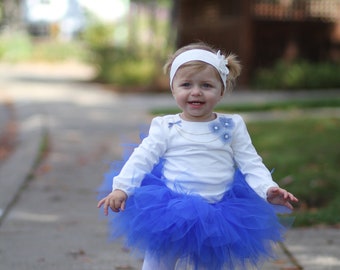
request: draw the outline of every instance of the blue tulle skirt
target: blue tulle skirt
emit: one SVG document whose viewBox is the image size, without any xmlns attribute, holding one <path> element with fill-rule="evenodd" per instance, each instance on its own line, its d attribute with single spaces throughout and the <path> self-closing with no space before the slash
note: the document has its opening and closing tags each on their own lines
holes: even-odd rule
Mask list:
<svg viewBox="0 0 340 270">
<path fill-rule="evenodd" d="M 140 187 L 128 198 L 125 210 L 118 213 L 110 212 L 109 221 L 110 238 L 115 239 L 123 237 L 127 248 L 143 252 L 147 251 L 155 257 L 164 259 L 177 260 L 185 265 L 189 264 L 195 269 L 248 269 L 259 266 L 263 261 L 274 258 L 273 244 L 283 240 L 286 227 L 282 225 L 273 206 L 257 195 L 246 182 L 244 177 L 240 171 L 236 169 L 232 187 L 225 194 L 221 201 L 211 204 L 199 195 L 178 193 L 168 188 L 162 178 L 162 161 L 150 173 L 146 175 Z M 99 199 L 111 192 L 112 180 L 123 163 L 117 165 L 106 174 L 103 184 L 99 190 Z M 186 269 L 184 266 L 178 269 Z"/>
</svg>

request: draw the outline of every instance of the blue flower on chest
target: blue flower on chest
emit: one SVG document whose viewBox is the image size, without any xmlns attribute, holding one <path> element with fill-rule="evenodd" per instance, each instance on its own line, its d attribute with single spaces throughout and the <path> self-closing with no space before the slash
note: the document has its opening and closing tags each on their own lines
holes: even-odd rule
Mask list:
<svg viewBox="0 0 340 270">
<path fill-rule="evenodd" d="M 224 128 L 227 129 L 233 129 L 234 127 L 234 123 L 232 119 L 232 118 L 221 117 L 220 116 L 219 121 Z"/>
<path fill-rule="evenodd" d="M 222 116 L 217 120 L 210 124 L 210 128 L 211 132 L 219 136 L 221 141 L 225 143 L 229 142 L 231 139 L 231 132 L 234 127 L 234 120 L 233 122 L 232 118 L 229 118 Z"/>
</svg>

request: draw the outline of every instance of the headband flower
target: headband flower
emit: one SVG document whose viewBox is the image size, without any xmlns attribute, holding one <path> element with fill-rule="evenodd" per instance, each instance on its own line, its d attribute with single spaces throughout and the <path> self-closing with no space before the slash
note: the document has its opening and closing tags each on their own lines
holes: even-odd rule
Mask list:
<svg viewBox="0 0 340 270">
<path fill-rule="evenodd" d="M 218 69 L 219 73 L 224 77 L 222 78 L 226 78 L 229 73 L 229 69 L 227 67 L 228 62 L 223 54 L 222 55 L 220 50 L 219 50 L 216 55 L 219 62 L 218 65 Z"/>
</svg>

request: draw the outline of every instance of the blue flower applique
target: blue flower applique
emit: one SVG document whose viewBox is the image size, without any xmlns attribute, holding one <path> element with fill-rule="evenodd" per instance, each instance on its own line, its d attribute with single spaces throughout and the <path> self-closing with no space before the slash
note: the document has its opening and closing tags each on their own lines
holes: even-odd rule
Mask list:
<svg viewBox="0 0 340 270">
<path fill-rule="evenodd" d="M 179 120 L 175 122 L 169 122 L 168 124 L 168 128 L 171 128 L 175 125 L 181 126 L 181 120 Z"/>
<path fill-rule="evenodd" d="M 219 121 L 224 128 L 229 129 L 233 129 L 234 127 L 234 120 L 233 122 L 232 118 L 221 117 L 220 116 Z"/>
<path fill-rule="evenodd" d="M 230 132 L 226 132 L 221 136 L 221 140 L 226 143 L 230 141 L 231 137 L 232 136 L 228 133 Z"/>
<path fill-rule="evenodd" d="M 212 133 L 219 135 L 220 138 L 222 142 L 226 143 L 230 141 L 231 139 L 231 131 L 234 127 L 234 123 L 232 119 L 222 116 L 223 117 L 219 117 L 219 121 L 215 121 L 210 125 L 210 129 Z"/>
<path fill-rule="evenodd" d="M 214 122 L 211 126 L 210 124 L 210 128 L 213 133 L 219 133 L 221 131 L 222 125 L 221 127 L 220 123 L 216 123 Z"/>
</svg>

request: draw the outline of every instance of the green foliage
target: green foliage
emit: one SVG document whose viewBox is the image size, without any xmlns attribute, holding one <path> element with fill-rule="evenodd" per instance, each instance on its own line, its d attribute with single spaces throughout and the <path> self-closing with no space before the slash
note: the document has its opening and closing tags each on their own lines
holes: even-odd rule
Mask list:
<svg viewBox="0 0 340 270">
<path fill-rule="evenodd" d="M 320 63 L 313 63 L 303 60 L 292 63 L 287 63 L 279 60 L 272 68 L 267 68 L 259 69 L 255 74 L 252 84 L 253 87 L 261 89 L 315 89 L 336 88 L 340 88 L 340 64 L 326 62 Z"/>
<path fill-rule="evenodd" d="M 154 80 L 156 72 L 156 61 L 146 52 L 135 46 L 129 47 L 131 48 L 118 46 L 113 44 L 113 40 L 114 26 L 101 23 L 94 23 L 86 29 L 83 35 L 84 40 L 92 54 L 91 62 L 97 69 L 97 80 L 109 84 L 122 87 L 129 86 L 134 86 L 149 85 Z"/>
<path fill-rule="evenodd" d="M 169 44 L 168 38 L 168 21 L 156 16 L 156 8 L 159 3 L 154 0 L 141 1 L 145 4 L 145 10 L 140 9 L 129 18 L 129 24 L 124 26 L 118 24 L 114 25 L 109 25 L 90 17 L 88 26 L 83 33 L 82 38 L 89 49 L 91 53 L 91 63 L 97 70 L 97 80 L 101 82 L 116 86 L 123 89 L 127 86 L 146 87 L 156 89 L 150 85 L 156 81 L 157 77 L 160 73 L 161 68 L 159 64 L 163 58 L 164 52 Z M 164 4 L 169 2 L 166 0 Z"/>
<path fill-rule="evenodd" d="M 326 224 L 335 225 L 339 224 L 340 220 L 339 216 L 340 202 L 340 197 L 338 194 L 338 197 L 334 198 L 328 205 L 321 210 L 319 209 L 310 209 L 310 211 L 301 211 L 298 213 L 298 217 L 295 222 L 296 226 L 311 226 L 317 224 Z"/>
<path fill-rule="evenodd" d="M 63 61 L 72 59 L 83 60 L 86 55 L 86 51 L 79 42 L 75 41 L 71 42 L 60 42 L 52 39 L 38 40 L 34 40 L 25 33 L 14 33 L 0 36 L 0 60 L 7 62 L 38 61 L 45 61 L 52 62 Z"/>
<path fill-rule="evenodd" d="M 15 34 L 7 34 L 0 36 L 0 59 L 4 61 L 15 62 L 19 61 L 28 60 L 31 56 L 33 48 L 30 38 L 25 34 L 17 33 L 13 33 Z"/>
<path fill-rule="evenodd" d="M 284 101 L 279 102 L 263 103 L 251 103 L 229 104 L 221 104 L 216 107 L 216 111 L 223 112 L 245 112 L 263 111 L 284 110 L 299 109 L 318 108 L 327 107 L 329 108 L 340 107 L 340 97 L 338 98 L 327 98 L 308 100 Z M 178 113 L 180 109 L 171 107 L 172 108 L 153 109 L 152 113 L 156 115 L 159 114 L 167 114 Z"/>
<path fill-rule="evenodd" d="M 114 33 L 114 26 L 111 24 L 103 23 L 99 21 L 94 21 L 88 25 L 85 30 L 82 34 L 82 38 L 91 49 L 102 48 L 104 48 L 111 45 Z"/>
<path fill-rule="evenodd" d="M 47 41 L 34 42 L 34 51 L 32 49 L 31 60 L 36 61 L 43 61 L 54 62 L 70 60 L 72 59 L 82 61 L 87 58 L 87 54 L 86 50 L 82 45 L 82 44 L 76 41 L 70 42 L 61 42 L 50 40 L 45 40 Z"/>
<path fill-rule="evenodd" d="M 153 79 L 155 72 L 155 62 L 151 59 L 139 54 L 133 51 L 130 51 L 127 49 L 111 47 L 106 47 L 104 48 L 98 48 L 94 50 L 96 57 L 95 61 L 98 68 L 97 79 L 103 82 L 115 85 L 122 86 L 145 85 L 150 84 Z"/>
<path fill-rule="evenodd" d="M 339 206 L 340 200 L 340 182 L 337 181 L 338 175 L 338 166 L 340 163 L 339 144 L 340 131 L 339 127 L 340 123 L 339 119 L 301 119 L 285 121 L 248 123 L 248 125 L 254 144 L 263 158 L 266 165 L 270 168 L 276 168 L 273 177 L 279 182 L 282 187 L 286 188 L 297 196 L 300 200 L 295 225 L 308 225 L 324 223 L 329 224 L 335 224 L 340 222 L 339 208 L 334 205 Z"/>
</svg>

